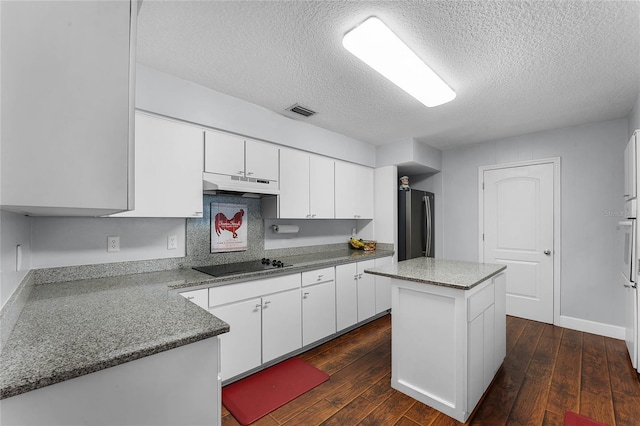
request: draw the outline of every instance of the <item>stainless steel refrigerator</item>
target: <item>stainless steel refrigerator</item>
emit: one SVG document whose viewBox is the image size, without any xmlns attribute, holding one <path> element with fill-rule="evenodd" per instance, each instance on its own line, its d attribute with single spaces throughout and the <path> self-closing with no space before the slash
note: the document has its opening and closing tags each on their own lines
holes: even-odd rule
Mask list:
<svg viewBox="0 0 640 426">
<path fill-rule="evenodd" d="M 429 192 L 412 189 L 407 191 L 401 190 L 398 195 L 398 260 L 400 261 L 423 256 L 430 257 L 434 257 L 435 252 L 434 225 L 434 194 Z"/>
</svg>

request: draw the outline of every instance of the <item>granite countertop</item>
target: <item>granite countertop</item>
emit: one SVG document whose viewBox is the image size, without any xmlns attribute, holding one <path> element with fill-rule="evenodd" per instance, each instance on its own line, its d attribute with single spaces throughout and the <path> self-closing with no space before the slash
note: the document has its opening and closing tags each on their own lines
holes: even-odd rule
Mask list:
<svg viewBox="0 0 640 426">
<path fill-rule="evenodd" d="M 295 266 L 285 268 L 216 278 L 189 268 L 37 285 L 33 286 L 19 317 L 0 354 L 0 399 L 6 398 L 157 353 L 218 335 L 229 331 L 228 324 L 179 295 L 180 289 L 217 286 L 279 274 L 288 274 L 362 260 L 393 255 L 393 251 L 360 251 L 343 250 L 286 257 L 281 259 Z"/>
<path fill-rule="evenodd" d="M 222 285 L 227 285 L 233 282 L 250 280 L 280 274 L 287 274 L 296 273 L 343 264 L 372 259 L 392 256 L 395 252 L 386 250 L 379 250 L 369 251 L 348 249 L 315 253 L 292 256 L 280 257 L 277 258 L 294 266 L 278 269 L 270 269 L 262 271 L 243 273 L 222 277 L 215 277 L 195 271 L 193 271 L 196 275 L 191 274 L 190 279 L 182 281 L 177 281 L 169 286 L 172 288 L 177 289 L 185 289 L 189 287 L 200 286 L 205 285 L 211 287 Z"/>
<path fill-rule="evenodd" d="M 428 284 L 455 288 L 465 290 L 470 289 L 487 279 L 506 269 L 506 265 L 457 261 L 420 257 L 377 268 L 366 269 L 365 273 Z"/>
</svg>

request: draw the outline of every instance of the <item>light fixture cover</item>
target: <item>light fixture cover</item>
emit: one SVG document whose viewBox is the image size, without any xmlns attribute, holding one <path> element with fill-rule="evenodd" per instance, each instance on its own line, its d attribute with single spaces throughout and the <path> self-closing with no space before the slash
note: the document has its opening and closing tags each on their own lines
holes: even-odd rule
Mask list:
<svg viewBox="0 0 640 426">
<path fill-rule="evenodd" d="M 379 19 L 375 17 L 370 17 L 359 26 L 348 32 L 343 39 L 343 46 L 350 52 L 428 107 L 432 107 L 452 101 L 456 96 L 455 92 Z"/>
</svg>

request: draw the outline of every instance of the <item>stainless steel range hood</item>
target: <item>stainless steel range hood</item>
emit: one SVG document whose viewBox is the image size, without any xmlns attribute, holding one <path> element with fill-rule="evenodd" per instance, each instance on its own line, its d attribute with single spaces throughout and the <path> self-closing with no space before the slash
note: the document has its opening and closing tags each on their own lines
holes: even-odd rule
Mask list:
<svg viewBox="0 0 640 426">
<path fill-rule="evenodd" d="M 226 194 L 231 193 L 236 195 L 240 195 L 248 197 L 253 197 L 272 196 L 279 195 L 279 185 L 277 181 L 273 181 L 256 178 L 250 178 L 239 176 L 233 176 L 217 174 L 213 173 L 203 172 L 203 192 L 207 194 Z"/>
</svg>

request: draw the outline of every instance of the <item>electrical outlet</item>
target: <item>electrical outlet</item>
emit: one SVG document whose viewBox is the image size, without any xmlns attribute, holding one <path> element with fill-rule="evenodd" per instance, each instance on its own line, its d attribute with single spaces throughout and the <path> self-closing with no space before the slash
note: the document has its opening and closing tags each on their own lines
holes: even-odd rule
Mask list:
<svg viewBox="0 0 640 426">
<path fill-rule="evenodd" d="M 177 248 L 177 236 L 175 235 L 171 235 L 167 237 L 167 249 L 170 250 L 176 250 Z"/>
<path fill-rule="evenodd" d="M 107 252 L 119 252 L 120 250 L 120 240 L 119 236 L 108 236 L 107 239 Z"/>
</svg>

